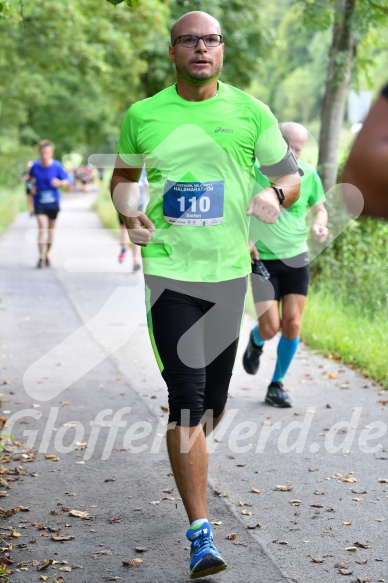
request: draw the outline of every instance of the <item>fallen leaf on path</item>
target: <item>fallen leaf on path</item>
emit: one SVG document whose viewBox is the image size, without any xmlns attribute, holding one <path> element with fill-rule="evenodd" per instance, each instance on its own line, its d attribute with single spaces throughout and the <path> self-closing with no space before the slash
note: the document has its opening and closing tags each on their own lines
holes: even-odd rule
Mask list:
<svg viewBox="0 0 388 583">
<path fill-rule="evenodd" d="M 66 401 L 60 401 L 60 407 L 62 407 L 66 406 L 70 404 L 70 402 Z"/>
<path fill-rule="evenodd" d="M 328 373 L 327 378 L 330 379 L 334 379 L 338 378 L 338 375 L 337 375 L 333 373 Z"/>
<path fill-rule="evenodd" d="M 51 540 L 59 542 L 63 542 L 73 540 L 75 539 L 75 537 L 70 535 L 68 536 L 58 536 L 52 535 L 51 538 Z"/>
<path fill-rule="evenodd" d="M 349 562 L 344 561 L 340 561 L 340 562 L 335 563 L 334 567 L 337 568 L 345 568 L 349 566 Z"/>
<path fill-rule="evenodd" d="M 47 581 L 49 578 L 49 576 L 41 575 L 40 578 L 41 581 Z"/>
<path fill-rule="evenodd" d="M 252 503 L 248 502 L 240 501 L 238 502 L 239 506 L 252 506 Z"/>
<path fill-rule="evenodd" d="M 110 477 L 105 479 L 104 478 L 104 483 L 115 482 L 116 480 L 116 478 L 114 477 Z"/>
<path fill-rule="evenodd" d="M 310 555 L 308 556 L 311 558 L 312 562 L 317 563 L 323 563 L 325 559 L 323 558 L 318 557 L 314 557 Z"/>
<path fill-rule="evenodd" d="M 358 564 L 363 565 L 367 563 L 368 561 L 368 559 L 362 559 L 354 561 Z"/>
<path fill-rule="evenodd" d="M 215 525 L 219 526 L 217 525 L 222 525 L 222 521 L 211 521 L 210 523 L 211 525 Z"/>
<path fill-rule="evenodd" d="M 237 536 L 237 534 L 235 533 L 232 533 L 228 534 L 225 538 L 228 540 L 235 540 Z"/>
<path fill-rule="evenodd" d="M 98 551 L 92 555 L 92 558 L 95 559 L 99 558 L 100 555 L 112 555 L 112 551 L 108 549 L 106 550 L 104 550 Z"/>
<path fill-rule="evenodd" d="M 45 454 L 45 459 L 55 461 L 59 461 L 59 459 L 56 455 L 52 454 L 47 454 L 46 456 Z"/>
<path fill-rule="evenodd" d="M 43 570 L 47 568 L 51 565 L 53 561 L 52 560 L 44 559 L 41 565 L 37 567 L 38 572 L 39 571 Z"/>
<path fill-rule="evenodd" d="M 345 551 L 352 552 L 357 552 L 358 548 L 357 550 L 357 547 L 353 546 L 351 547 L 349 547 L 345 548 Z"/>
<path fill-rule="evenodd" d="M 357 497 L 352 498 L 353 501 L 359 502 L 363 500 L 364 499 Z"/>
<path fill-rule="evenodd" d="M 18 512 L 23 511 L 29 511 L 29 509 L 28 507 L 20 506 L 16 506 L 16 507 L 6 510 L 0 507 L 0 515 L 5 515 L 3 516 L 7 517 L 11 516 Z"/>
<path fill-rule="evenodd" d="M 355 546 L 363 549 L 367 549 L 371 548 L 372 545 L 363 543 L 358 541 L 357 540 L 354 544 Z"/>
<path fill-rule="evenodd" d="M 241 513 L 242 515 L 251 516 L 253 513 L 250 511 L 245 509 L 241 511 Z"/>
<path fill-rule="evenodd" d="M 339 574 L 344 575 L 352 575 L 353 573 L 353 571 L 346 569 L 339 569 Z"/>
<path fill-rule="evenodd" d="M 124 561 L 122 562 L 123 566 L 132 567 L 136 566 L 136 567 L 140 566 L 143 562 L 143 560 L 139 558 L 135 558 L 135 559 L 127 561 Z"/>
<path fill-rule="evenodd" d="M 154 501 L 150 501 L 149 504 L 152 505 L 159 505 L 160 503 L 160 501 L 158 500 Z"/>
<path fill-rule="evenodd" d="M 292 490 L 293 489 L 293 485 L 289 484 L 287 485 L 276 485 L 274 490 L 277 491 L 282 491 L 287 492 Z"/>
<path fill-rule="evenodd" d="M 63 576 L 60 576 L 56 578 L 51 582 L 54 583 L 63 583 L 65 580 Z"/>
<path fill-rule="evenodd" d="M 366 494 L 367 492 L 366 490 L 360 489 L 351 489 L 352 493 L 357 494 Z"/>
<path fill-rule="evenodd" d="M 172 493 L 175 488 L 171 487 L 172 488 L 167 488 L 163 489 L 163 492 L 166 493 Z"/>
<path fill-rule="evenodd" d="M 379 478 L 378 481 L 380 483 L 388 483 L 388 478 Z"/>
<path fill-rule="evenodd" d="M 64 572 L 72 572 L 72 567 L 70 566 L 62 566 L 64 567 L 59 567 L 59 571 Z"/>
<path fill-rule="evenodd" d="M 318 508 L 324 508 L 324 505 L 319 503 L 314 503 L 316 504 L 310 504 L 311 507 Z"/>
<path fill-rule="evenodd" d="M 109 523 L 117 523 L 121 521 L 121 517 L 119 516 L 110 516 L 108 520 L 109 520 Z"/>
<path fill-rule="evenodd" d="M 316 495 L 325 495 L 325 492 L 323 492 L 319 490 L 315 490 L 314 493 Z"/>
<path fill-rule="evenodd" d="M 249 529 L 252 529 L 261 528 L 261 524 L 259 523 L 255 524 L 257 525 L 247 525 L 248 530 Z"/>
<path fill-rule="evenodd" d="M 261 490 L 254 487 L 251 488 L 252 493 L 254 493 L 258 494 L 262 491 Z"/>
<path fill-rule="evenodd" d="M 290 504 L 294 506 L 298 506 L 302 504 L 302 501 L 298 499 L 293 499 L 289 501 Z"/>
<path fill-rule="evenodd" d="M 348 526 L 352 525 L 352 522 L 351 522 L 346 521 L 342 522 L 342 524 Z"/>
<path fill-rule="evenodd" d="M 276 539 L 271 542 L 276 543 L 280 545 L 286 545 L 290 544 L 286 541 L 280 541 L 277 539 Z"/>
<path fill-rule="evenodd" d="M 14 530 L 12 531 L 10 536 L 14 538 L 17 538 L 21 536 L 22 535 Z"/>
<path fill-rule="evenodd" d="M 67 512 L 69 516 L 78 517 L 87 520 L 93 520 L 97 517 L 91 515 L 86 511 L 75 510 L 71 510 Z"/>
</svg>

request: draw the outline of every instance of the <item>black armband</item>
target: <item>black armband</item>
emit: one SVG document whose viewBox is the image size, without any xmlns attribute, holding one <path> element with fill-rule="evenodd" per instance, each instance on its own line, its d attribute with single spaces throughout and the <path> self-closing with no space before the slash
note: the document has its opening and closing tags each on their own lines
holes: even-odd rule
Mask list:
<svg viewBox="0 0 388 583">
<path fill-rule="evenodd" d="M 267 176 L 274 177 L 280 177 L 298 172 L 300 176 L 303 176 L 304 174 L 303 170 L 299 167 L 297 160 L 293 152 L 288 145 L 288 149 L 283 159 L 280 161 L 278 163 L 266 166 L 263 165 L 259 167 L 261 173 Z"/>
<path fill-rule="evenodd" d="M 382 96 L 388 99 L 388 84 L 382 89 L 381 93 L 381 97 Z"/>
</svg>

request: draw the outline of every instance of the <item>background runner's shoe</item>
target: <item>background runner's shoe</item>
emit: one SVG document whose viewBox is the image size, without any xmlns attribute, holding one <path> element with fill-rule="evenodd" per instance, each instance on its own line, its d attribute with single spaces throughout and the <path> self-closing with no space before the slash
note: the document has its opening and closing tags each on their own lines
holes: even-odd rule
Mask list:
<svg viewBox="0 0 388 583">
<path fill-rule="evenodd" d="M 126 250 L 122 250 L 119 255 L 118 259 L 119 263 L 122 263 L 124 261 L 126 254 Z"/>
<path fill-rule="evenodd" d="M 44 263 L 42 258 L 41 257 L 38 261 L 37 266 L 38 269 L 40 269 L 44 267 Z"/>
<path fill-rule="evenodd" d="M 196 527 L 190 527 L 186 533 L 187 537 L 191 543 L 190 566 L 190 579 L 194 579 L 214 574 L 226 569 L 227 565 L 214 545 L 210 524 L 206 521 Z"/>
<path fill-rule="evenodd" d="M 51 267 L 51 265 L 50 261 L 48 257 L 46 257 L 45 260 L 45 265 L 47 268 Z"/>
<path fill-rule="evenodd" d="M 284 408 L 288 407 L 292 407 L 292 402 L 289 396 L 285 391 L 283 387 L 283 383 L 272 381 L 268 388 L 267 393 L 265 398 L 265 402 L 273 406 L 278 407 Z"/>
<path fill-rule="evenodd" d="M 254 343 L 253 338 L 252 332 L 251 331 L 248 344 L 243 356 L 243 367 L 247 373 L 253 375 L 257 373 L 259 367 L 260 361 L 260 357 L 263 351 L 263 346 L 258 346 Z"/>
</svg>

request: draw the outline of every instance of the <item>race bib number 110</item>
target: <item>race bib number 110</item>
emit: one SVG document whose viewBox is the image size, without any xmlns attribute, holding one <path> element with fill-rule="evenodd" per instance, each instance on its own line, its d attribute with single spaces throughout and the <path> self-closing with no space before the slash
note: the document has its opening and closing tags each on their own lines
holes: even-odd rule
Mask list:
<svg viewBox="0 0 388 583">
<path fill-rule="evenodd" d="M 165 221 L 171 224 L 177 225 L 198 226 L 209 226 L 221 224 L 223 222 L 224 208 L 224 181 L 200 182 L 175 182 L 168 180 L 165 185 L 163 203 L 163 209 Z"/>
</svg>

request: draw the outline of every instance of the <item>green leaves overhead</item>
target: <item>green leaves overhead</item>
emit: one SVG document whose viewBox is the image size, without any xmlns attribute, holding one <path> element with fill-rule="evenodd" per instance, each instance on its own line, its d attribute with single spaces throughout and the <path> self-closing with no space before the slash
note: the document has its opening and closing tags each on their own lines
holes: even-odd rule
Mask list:
<svg viewBox="0 0 388 583">
<path fill-rule="evenodd" d="M 125 0 L 126 3 L 130 8 L 136 8 L 140 7 L 141 3 L 142 3 L 141 0 Z M 114 5 L 115 6 L 116 6 L 124 1 L 124 0 L 107 0 L 109 3 Z"/>
</svg>

